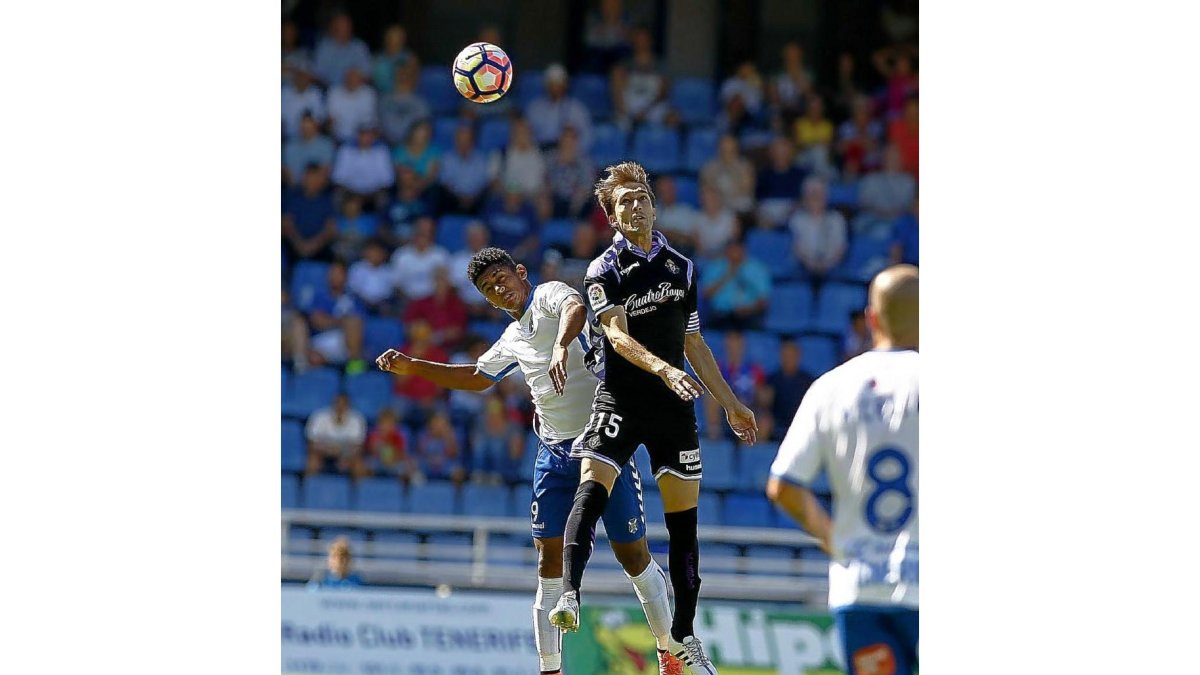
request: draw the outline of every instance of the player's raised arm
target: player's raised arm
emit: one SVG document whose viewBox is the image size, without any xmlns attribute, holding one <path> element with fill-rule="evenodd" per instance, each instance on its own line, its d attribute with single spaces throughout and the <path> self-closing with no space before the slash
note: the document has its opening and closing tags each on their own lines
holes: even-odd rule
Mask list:
<svg viewBox="0 0 1200 675">
<path fill-rule="evenodd" d="M 608 340 L 618 354 L 640 368 L 661 378 L 666 385 L 683 400 L 692 401 L 699 398 L 703 392 L 701 385 L 685 372 L 672 366 L 651 352 L 629 334 L 624 306 L 616 305 L 604 311 L 598 318 Z"/>
<path fill-rule="evenodd" d="M 699 378 L 726 412 L 727 420 L 731 428 L 742 441 L 751 444 L 756 443 L 757 424 L 753 412 L 738 400 L 725 380 L 715 359 L 700 332 L 696 331 L 684 334 L 684 355 Z"/>
<path fill-rule="evenodd" d="M 559 323 L 559 329 L 553 349 L 549 373 L 555 392 L 561 396 L 564 392 L 567 379 L 567 371 L 568 349 L 572 341 L 581 333 L 586 321 L 587 312 L 580 297 L 576 294 L 570 294 L 564 299 L 561 308 L 561 317 Z"/>
<path fill-rule="evenodd" d="M 449 364 L 416 359 L 394 349 L 388 349 L 375 360 L 380 370 L 396 374 L 421 377 L 449 389 L 473 391 L 482 391 L 492 386 L 494 381 L 479 373 L 476 364 Z"/>
</svg>

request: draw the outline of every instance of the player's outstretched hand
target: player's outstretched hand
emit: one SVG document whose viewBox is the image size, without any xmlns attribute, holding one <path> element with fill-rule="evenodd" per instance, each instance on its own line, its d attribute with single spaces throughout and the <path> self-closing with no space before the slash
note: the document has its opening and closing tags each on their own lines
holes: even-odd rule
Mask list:
<svg viewBox="0 0 1200 675">
<path fill-rule="evenodd" d="M 388 349 L 376 359 L 377 366 L 380 370 L 400 375 L 404 375 L 408 374 L 408 364 L 412 361 L 411 357 L 394 349 Z"/>
<path fill-rule="evenodd" d="M 727 421 L 737 437 L 744 443 L 751 444 L 756 443 L 757 424 L 753 411 L 739 402 L 735 404 L 726 410 Z"/>
<path fill-rule="evenodd" d="M 667 366 L 660 375 L 664 383 L 677 395 L 684 401 L 693 401 L 699 398 L 703 393 L 703 387 L 693 378 L 682 370 Z"/>
<path fill-rule="evenodd" d="M 553 387 L 556 393 L 561 396 L 564 392 L 567 379 L 567 368 L 568 352 L 565 347 L 556 344 L 553 348 L 549 372 Z"/>
</svg>

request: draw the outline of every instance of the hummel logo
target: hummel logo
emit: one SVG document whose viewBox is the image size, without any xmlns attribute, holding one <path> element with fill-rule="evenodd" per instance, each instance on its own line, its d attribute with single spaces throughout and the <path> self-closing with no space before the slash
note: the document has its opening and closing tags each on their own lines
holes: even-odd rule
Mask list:
<svg viewBox="0 0 1200 675">
<path fill-rule="evenodd" d="M 620 270 L 621 274 L 625 275 L 629 274 L 632 270 L 640 265 L 640 262 L 634 262 L 634 263 L 625 268 Z"/>
</svg>

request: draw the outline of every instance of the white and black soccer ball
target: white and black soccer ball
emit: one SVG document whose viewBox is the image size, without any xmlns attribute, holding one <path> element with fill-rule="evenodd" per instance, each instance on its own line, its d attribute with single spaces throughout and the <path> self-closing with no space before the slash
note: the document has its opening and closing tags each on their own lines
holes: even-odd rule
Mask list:
<svg viewBox="0 0 1200 675">
<path fill-rule="evenodd" d="M 457 89 L 466 99 L 479 103 L 492 102 L 502 97 L 510 88 L 513 80 L 513 68 L 511 60 L 505 52 L 497 46 L 486 42 L 476 42 L 464 48 L 455 59 L 452 69 L 453 79 Z"/>
</svg>

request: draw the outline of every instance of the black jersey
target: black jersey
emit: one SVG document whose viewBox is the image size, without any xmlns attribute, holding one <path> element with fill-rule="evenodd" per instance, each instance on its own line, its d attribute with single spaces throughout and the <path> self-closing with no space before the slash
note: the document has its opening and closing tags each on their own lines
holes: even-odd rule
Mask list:
<svg viewBox="0 0 1200 675">
<path fill-rule="evenodd" d="M 615 352 L 599 325 L 597 316 L 613 306 L 624 306 L 629 334 L 655 355 L 677 368 L 684 369 L 684 335 L 700 331 L 697 307 L 697 279 L 692 261 L 671 247 L 662 233 L 653 230 L 650 252 L 643 251 L 619 233 L 615 233 L 613 244 L 588 266 L 585 285 L 592 323 L 593 348 L 588 365 L 601 381 L 600 388 L 626 404 L 644 402 L 651 405 L 692 409 L 693 403 L 683 401 L 656 376 L 643 370 Z"/>
</svg>

